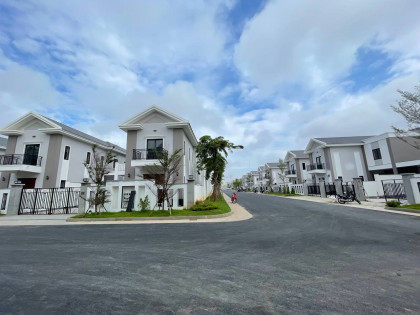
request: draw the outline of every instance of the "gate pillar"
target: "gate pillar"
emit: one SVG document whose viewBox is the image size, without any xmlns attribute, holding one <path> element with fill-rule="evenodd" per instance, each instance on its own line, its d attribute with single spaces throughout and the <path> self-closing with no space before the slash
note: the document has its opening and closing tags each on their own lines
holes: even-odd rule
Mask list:
<svg viewBox="0 0 420 315">
<path fill-rule="evenodd" d="M 9 200 L 7 208 L 6 215 L 17 215 L 19 210 L 21 198 L 23 190 L 24 184 L 12 184 L 10 190 Z"/>
<path fill-rule="evenodd" d="M 338 195 L 343 195 L 343 193 L 342 180 L 340 179 L 335 179 L 334 182 L 336 193 Z"/>
<path fill-rule="evenodd" d="M 411 182 L 411 178 L 415 177 L 414 176 L 414 173 L 408 173 L 404 174 L 401 174 L 403 182 L 403 185 L 408 204 L 414 204 L 416 203 L 415 200 L 413 189 Z"/>
<path fill-rule="evenodd" d="M 325 198 L 327 197 L 326 192 L 325 182 L 324 180 L 320 180 L 319 183 L 320 192 L 320 196 L 321 198 Z"/>
<path fill-rule="evenodd" d="M 366 201 L 366 197 L 364 191 L 363 183 L 361 179 L 362 178 L 353 178 L 354 193 L 357 199 L 361 201 Z"/>
<path fill-rule="evenodd" d="M 309 183 L 305 182 L 303 184 L 303 193 L 306 197 L 307 196 L 309 195 L 308 188 L 308 184 Z"/>
<path fill-rule="evenodd" d="M 90 184 L 88 183 L 81 183 L 81 185 L 79 197 L 78 213 L 80 214 L 84 214 L 86 210 L 86 206 L 87 200 L 89 196 L 87 194 L 87 189 Z"/>
</svg>

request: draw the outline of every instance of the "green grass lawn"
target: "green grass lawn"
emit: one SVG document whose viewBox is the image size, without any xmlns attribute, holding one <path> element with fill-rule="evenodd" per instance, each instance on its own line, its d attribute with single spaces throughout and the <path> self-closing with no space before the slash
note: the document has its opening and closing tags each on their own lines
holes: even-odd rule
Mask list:
<svg viewBox="0 0 420 315">
<path fill-rule="evenodd" d="M 420 204 L 414 204 L 410 205 L 398 206 L 398 208 L 403 208 L 407 209 L 416 210 L 420 211 Z"/>
<path fill-rule="evenodd" d="M 298 194 L 290 194 L 292 193 L 286 194 L 278 192 L 268 192 L 268 194 L 272 195 L 287 196 L 302 196 Z"/>
<path fill-rule="evenodd" d="M 103 212 L 99 215 L 92 214 L 80 215 L 74 216 L 71 218 L 107 218 L 130 217 L 169 217 L 169 211 L 167 210 L 164 211 L 160 210 L 147 210 L 143 211 L 136 211 L 128 212 L 124 211 L 118 212 Z M 230 212 L 230 208 L 222 196 L 217 202 L 213 202 L 209 200 L 196 204 L 196 209 L 200 204 L 204 204 L 208 205 L 210 203 L 218 208 L 217 209 L 198 211 L 193 211 L 188 209 L 176 210 L 172 210 L 172 216 L 192 216 L 213 215 L 222 214 Z"/>
</svg>

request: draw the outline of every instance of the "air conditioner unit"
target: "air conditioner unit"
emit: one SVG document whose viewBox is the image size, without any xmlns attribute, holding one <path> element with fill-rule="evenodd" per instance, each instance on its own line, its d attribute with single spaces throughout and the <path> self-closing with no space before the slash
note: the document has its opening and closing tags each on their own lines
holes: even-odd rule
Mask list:
<svg viewBox="0 0 420 315">
<path fill-rule="evenodd" d="M 83 182 L 87 183 L 88 181 L 89 183 L 89 178 L 83 178 Z"/>
</svg>

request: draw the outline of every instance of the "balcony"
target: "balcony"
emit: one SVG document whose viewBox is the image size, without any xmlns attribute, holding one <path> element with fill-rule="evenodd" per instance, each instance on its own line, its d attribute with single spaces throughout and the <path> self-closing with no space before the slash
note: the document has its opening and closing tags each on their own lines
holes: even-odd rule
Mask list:
<svg viewBox="0 0 420 315">
<path fill-rule="evenodd" d="M 307 170 L 309 174 L 322 174 L 326 173 L 326 169 L 324 163 L 318 163 L 316 164 L 310 164 L 307 166 Z"/>
<path fill-rule="evenodd" d="M 297 177 L 296 172 L 295 170 L 286 170 L 285 173 L 286 177 L 289 178 Z"/>
<path fill-rule="evenodd" d="M 139 167 L 149 165 L 157 164 L 158 162 L 159 155 L 160 155 L 164 152 L 168 152 L 164 149 L 163 148 L 159 149 L 133 149 L 133 154 L 131 164 L 132 167 Z"/>
<path fill-rule="evenodd" d="M 4 155 L 0 155 L 0 172 L 16 172 L 18 171 L 34 173 L 41 173 L 41 168 L 42 156 L 26 154 L 8 154 Z"/>
</svg>

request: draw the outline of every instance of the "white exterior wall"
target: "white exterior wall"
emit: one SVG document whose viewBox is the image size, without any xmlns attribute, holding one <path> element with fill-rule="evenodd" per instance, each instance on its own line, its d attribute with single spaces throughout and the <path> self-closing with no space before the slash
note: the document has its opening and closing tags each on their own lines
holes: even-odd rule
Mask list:
<svg viewBox="0 0 420 315">
<path fill-rule="evenodd" d="M 364 149 L 368 166 L 369 170 L 375 170 L 392 168 L 391 158 L 390 155 L 387 142 L 386 139 L 384 139 L 369 143 L 364 145 Z M 380 150 L 382 159 L 378 160 L 374 160 L 372 151 L 373 149 L 373 144 L 374 142 L 375 144 L 375 149 L 376 147 L 376 142 L 377 143 Z"/>
<path fill-rule="evenodd" d="M 188 179 L 189 175 L 193 175 L 193 178 L 197 177 L 196 176 L 196 161 L 195 150 L 185 133 L 183 131 L 183 140 L 185 144 L 184 166 L 184 174 L 185 176 L 184 183 L 186 183 Z"/>
<path fill-rule="evenodd" d="M 331 182 L 332 180 L 331 169 L 328 169 L 326 164 L 326 160 L 325 153 L 324 149 L 319 147 L 314 148 L 312 154 L 312 160 L 310 160 L 310 164 L 316 164 L 316 159 L 319 155 L 321 158 L 321 163 L 323 163 L 325 167 L 326 173 L 320 174 L 314 174 L 315 176 L 315 182 L 319 182 L 319 181 L 322 177 L 327 182 Z M 311 181 L 312 179 L 312 174 L 307 174 L 309 175 L 308 180 Z M 331 164 L 334 164 L 333 160 L 332 162 L 331 160 Z M 329 168 L 333 167 L 330 164 Z"/>
<path fill-rule="evenodd" d="M 309 163 L 310 165 L 310 160 L 308 159 L 298 159 L 300 167 L 301 174 L 302 178 L 303 183 L 304 182 L 311 178 L 310 174 L 308 174 L 307 170 Z M 305 164 L 305 169 L 303 169 L 303 164 Z"/>
<path fill-rule="evenodd" d="M 362 146 L 353 146 L 349 147 L 330 147 L 331 157 L 331 162 L 333 170 L 334 170 L 335 178 L 332 178 L 332 181 L 340 176 L 342 176 L 344 182 L 352 181 L 356 177 L 362 176 L 367 180 L 367 173 L 365 163 L 364 165 Z M 327 172 L 327 178 L 329 174 L 331 177 L 331 172 Z"/>
<path fill-rule="evenodd" d="M 137 131 L 137 140 L 135 149 L 147 149 L 147 139 L 163 139 L 163 146 L 171 155 L 173 152 L 173 129 L 166 128 L 165 124 L 159 123 L 148 123 L 143 125 L 143 129 Z"/>
<path fill-rule="evenodd" d="M 33 129 L 26 129 L 24 133 L 17 137 L 16 147 L 15 150 L 15 154 L 24 154 L 25 150 L 25 146 L 29 144 L 40 144 L 38 156 L 42 156 L 41 167 L 41 171 L 39 174 L 33 173 L 26 173 L 21 172 L 19 176 L 21 178 L 36 178 L 36 184 L 35 188 L 42 188 L 43 179 L 45 175 L 45 167 L 47 162 L 48 164 L 47 157 L 50 136 L 41 131 Z M 11 176 L 10 183 L 16 182 L 16 173 L 12 173 Z"/>
</svg>

